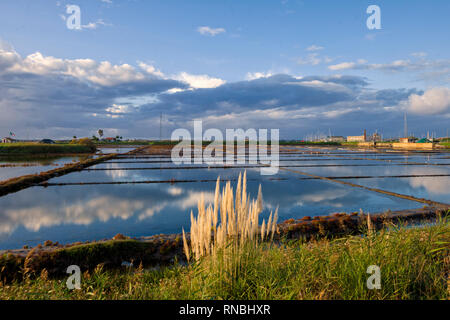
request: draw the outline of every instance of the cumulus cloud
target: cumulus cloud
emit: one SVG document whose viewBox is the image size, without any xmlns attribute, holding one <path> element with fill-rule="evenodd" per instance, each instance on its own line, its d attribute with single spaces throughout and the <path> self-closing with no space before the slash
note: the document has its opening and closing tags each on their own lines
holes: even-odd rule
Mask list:
<svg viewBox="0 0 450 320">
<path fill-rule="evenodd" d="M 227 31 L 223 28 L 212 28 L 208 26 L 201 26 L 197 28 L 197 30 L 200 34 L 205 35 L 211 36 L 215 36 L 221 33 L 225 33 Z"/>
<path fill-rule="evenodd" d="M 414 94 L 410 95 L 408 101 L 407 106 L 410 111 L 414 113 L 421 114 L 444 114 L 450 112 L 450 88 L 433 88 L 425 91 L 422 95 Z"/>
<path fill-rule="evenodd" d="M 270 72 L 248 72 L 246 75 L 246 79 L 249 80 L 253 80 L 261 78 L 267 78 L 272 76 L 273 75 L 272 72 L 268 71 Z"/>
<path fill-rule="evenodd" d="M 145 75 L 141 72 L 137 71 L 134 67 L 128 64 L 114 65 L 107 61 L 97 62 L 91 59 L 73 59 L 75 60 L 57 58 L 50 56 L 45 56 L 39 52 L 33 53 L 22 59 L 20 55 L 13 51 L 0 50 L 0 74 L 21 74 L 25 73 L 39 75 L 64 75 L 73 77 L 82 80 L 87 80 L 95 84 L 106 86 L 110 86 L 132 81 L 140 81 L 145 80 Z"/>
<path fill-rule="evenodd" d="M 215 88 L 220 86 L 227 82 L 223 80 L 218 78 L 211 77 L 207 75 L 195 75 L 189 74 L 185 72 L 181 72 L 180 74 L 173 76 L 173 79 L 184 82 L 190 85 L 191 88 Z"/>
</svg>

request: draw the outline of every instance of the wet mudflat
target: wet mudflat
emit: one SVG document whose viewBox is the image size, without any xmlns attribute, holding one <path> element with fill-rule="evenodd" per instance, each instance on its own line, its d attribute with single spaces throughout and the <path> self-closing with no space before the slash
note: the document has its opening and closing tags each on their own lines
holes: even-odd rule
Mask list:
<svg viewBox="0 0 450 320">
<path fill-rule="evenodd" d="M 206 202 L 213 201 L 215 181 L 219 175 L 222 180 L 233 180 L 245 169 L 238 165 L 227 167 L 187 164 L 176 166 L 168 156 L 143 154 L 134 156 L 122 156 L 94 166 L 84 170 L 49 180 L 47 187 L 37 186 L 0 198 L 0 249 L 20 248 L 24 245 L 33 246 L 46 240 L 65 243 L 106 239 L 120 233 L 135 237 L 166 233 L 179 233 L 182 227 L 189 229 L 190 211 L 196 209 L 198 199 L 203 194 Z M 335 177 L 358 184 L 448 203 L 450 198 L 450 165 L 449 153 L 435 153 L 375 152 L 371 150 L 351 150 L 340 148 L 285 148 L 281 147 L 280 165 L 317 175 Z M 421 203 L 322 180 L 283 170 L 273 176 L 260 176 L 260 169 L 245 163 L 248 179 L 248 190 L 255 198 L 260 184 L 262 188 L 266 214 L 279 207 L 279 221 L 306 216 L 325 215 L 337 212 L 353 212 L 362 209 L 366 212 L 378 212 L 423 207 Z M 393 177 L 402 175 L 415 175 L 407 178 Z"/>
</svg>

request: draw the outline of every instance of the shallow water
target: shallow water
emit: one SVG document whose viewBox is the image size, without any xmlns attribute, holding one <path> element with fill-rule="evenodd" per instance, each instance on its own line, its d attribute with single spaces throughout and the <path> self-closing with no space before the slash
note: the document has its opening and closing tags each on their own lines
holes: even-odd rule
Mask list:
<svg viewBox="0 0 450 320">
<path fill-rule="evenodd" d="M 35 174 L 51 170 L 69 163 L 85 160 L 91 156 L 86 155 L 82 156 L 73 156 L 51 157 L 34 157 L 30 156 L 13 158 L 0 156 L 0 181 L 24 175 Z"/>
<path fill-rule="evenodd" d="M 134 149 L 136 147 L 120 147 L 108 148 L 102 147 L 98 149 L 97 154 L 60 156 L 35 156 L 31 155 L 21 156 L 0 156 L 0 181 L 29 174 L 38 174 L 42 172 L 48 171 L 67 164 L 82 161 L 91 158 L 96 158 L 99 154 L 118 153 L 125 153 Z"/>
<path fill-rule="evenodd" d="M 204 194 L 206 202 L 212 201 L 216 178 L 220 176 L 222 180 L 234 179 L 245 169 L 235 168 L 222 168 L 182 169 L 171 163 L 152 163 L 148 161 L 167 161 L 171 158 L 157 157 L 125 157 L 108 161 L 85 170 L 49 180 L 49 184 L 71 183 L 71 185 L 29 188 L 0 198 L 0 249 L 20 248 L 24 245 L 32 246 L 50 240 L 65 243 L 110 238 L 119 233 L 137 237 L 165 233 L 179 233 L 183 227 L 189 230 L 189 215 L 191 210 L 195 211 L 200 194 Z M 256 198 L 258 186 L 262 186 L 265 208 L 263 217 L 267 217 L 270 211 L 279 208 L 279 221 L 306 216 L 324 215 L 336 212 L 352 212 L 362 209 L 366 212 L 378 212 L 423 207 L 422 203 L 398 198 L 322 180 L 315 180 L 303 175 L 282 170 L 275 176 L 261 176 L 258 168 L 247 168 L 248 190 Z M 450 174 L 450 168 L 444 165 L 432 166 L 424 164 L 419 166 L 394 165 L 405 160 L 405 154 L 386 154 L 325 148 L 295 148 L 297 154 L 283 154 L 280 158 L 290 160 L 280 162 L 281 166 L 303 166 L 288 168 L 321 176 L 353 176 L 414 174 L 418 175 L 437 174 Z M 415 177 L 406 178 L 345 179 L 354 183 L 443 202 L 450 202 L 450 177 Z M 407 155 L 407 161 L 437 163 L 449 163 L 448 154 L 419 155 Z M 187 180 L 191 181 L 206 180 L 205 182 L 164 183 L 151 183 L 133 184 L 134 181 Z M 98 183 L 130 182 L 130 184 L 107 184 L 77 185 L 85 182 Z M 372 160 L 376 157 L 394 159 L 386 161 Z M 368 160 L 353 160 L 354 156 Z M 194 165 L 183 165 L 183 167 L 197 167 Z"/>
</svg>

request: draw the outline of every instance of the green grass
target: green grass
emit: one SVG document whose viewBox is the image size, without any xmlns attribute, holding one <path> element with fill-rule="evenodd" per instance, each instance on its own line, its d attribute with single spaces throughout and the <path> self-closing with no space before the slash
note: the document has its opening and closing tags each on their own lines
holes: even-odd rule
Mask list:
<svg viewBox="0 0 450 320">
<path fill-rule="evenodd" d="M 350 141 L 352 142 L 343 142 L 342 145 L 347 146 L 358 146 L 359 142 L 355 141 Z"/>
<path fill-rule="evenodd" d="M 77 144 L 50 144 L 28 143 L 12 143 L 8 144 L 0 144 L 0 155 L 4 155 L 19 154 L 23 155 L 40 154 L 70 154 L 87 153 L 91 153 L 95 152 L 95 147 L 87 145 Z"/>
<path fill-rule="evenodd" d="M 23 281 L 0 285 L 0 299 L 449 299 L 448 279 L 450 270 L 450 225 L 448 220 L 442 220 L 434 225 L 412 228 L 401 228 L 395 227 L 370 235 L 344 238 L 332 240 L 322 240 L 306 243 L 285 243 L 282 247 L 268 244 L 255 247 L 251 246 L 242 254 L 236 267 L 237 272 L 231 278 L 217 267 L 217 258 L 207 257 L 198 262 L 185 266 L 176 263 L 171 267 L 145 270 L 141 268 L 106 271 L 100 266 L 90 273 L 85 272 L 82 277 L 81 290 L 68 291 L 65 284 L 67 278 L 49 279 L 45 270 L 38 278 L 25 278 Z M 369 265 L 378 265 L 381 269 L 381 290 L 368 290 L 365 284 L 369 275 L 366 271 Z"/>
<path fill-rule="evenodd" d="M 450 142 L 442 142 L 440 143 L 439 144 L 439 145 L 444 146 L 447 148 L 450 148 Z"/>
</svg>

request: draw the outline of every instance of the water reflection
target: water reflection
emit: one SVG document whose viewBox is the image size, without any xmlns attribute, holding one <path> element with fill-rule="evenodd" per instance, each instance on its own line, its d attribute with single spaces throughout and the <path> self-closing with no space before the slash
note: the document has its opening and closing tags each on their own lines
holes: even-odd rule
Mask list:
<svg viewBox="0 0 450 320">
<path fill-rule="evenodd" d="M 35 245 L 48 239 L 63 243 L 110 238 L 119 233 L 137 237 L 163 233 L 179 233 L 182 227 L 189 229 L 189 212 L 196 209 L 199 196 L 204 193 L 206 202 L 213 202 L 214 180 L 219 176 L 224 180 L 235 179 L 243 169 L 159 170 L 172 164 L 132 163 L 119 163 L 112 161 L 94 167 L 109 169 L 100 171 L 86 170 L 51 179 L 50 183 L 119 182 L 126 182 L 156 180 L 212 180 L 212 182 L 194 182 L 173 184 L 75 185 L 66 186 L 34 187 L 0 198 L 0 249 L 20 248 L 24 245 Z M 420 203 L 388 196 L 369 191 L 320 180 L 300 180 L 305 176 L 281 170 L 273 177 L 260 175 L 259 169 L 247 169 L 248 179 L 248 191 L 256 198 L 259 184 L 262 185 L 265 207 L 263 216 L 278 207 L 280 220 L 326 214 L 339 211 L 353 212 L 361 208 L 365 211 L 372 212 L 422 207 Z M 281 164 L 328 164 L 332 165 L 349 164 L 377 164 L 377 166 L 354 167 L 348 166 L 298 168 L 298 170 L 323 176 L 333 176 L 422 174 L 449 174 L 450 168 L 431 166 L 391 166 L 394 161 L 358 160 L 317 160 L 317 151 L 322 152 L 328 150 L 334 159 L 337 152 L 343 155 L 360 156 L 359 151 L 348 152 L 344 149 L 312 149 L 313 155 L 303 154 L 304 161 L 292 159 Z M 450 192 L 450 177 L 412 178 L 358 179 L 349 180 L 355 183 L 448 203 Z M 426 156 L 415 155 L 408 157 L 418 162 L 424 161 Z M 126 170 L 126 168 L 137 168 L 153 167 L 157 170 Z M 404 161 L 404 155 L 395 155 L 400 161 Z M 74 161 L 70 157 L 58 161 Z M 429 161 L 435 160 L 437 156 L 431 156 Z M 308 148 L 297 148 L 303 152 Z M 442 161 L 448 161 L 438 154 Z M 372 153 L 371 158 L 378 156 Z"/>
<path fill-rule="evenodd" d="M 79 156 L 61 156 L 57 157 L 53 156 L 0 156 L 0 181 L 29 174 L 37 174 L 46 171 L 51 170 L 69 163 L 85 160 L 92 155 L 81 155 Z"/>
<path fill-rule="evenodd" d="M 110 238 L 119 232 L 134 236 L 141 236 L 162 233 L 179 233 L 182 227 L 189 228 L 189 212 L 196 209 L 198 199 L 204 194 L 206 202 L 212 202 L 215 182 L 200 183 L 144 185 L 109 185 L 54 187 L 45 188 L 35 187 L 0 198 L 0 249 L 19 247 L 25 244 L 34 245 L 48 239 L 64 243 L 69 242 Z M 278 206 L 281 219 L 334 212 L 342 209 L 356 211 L 363 207 L 365 210 L 376 211 L 395 208 L 417 207 L 413 202 L 391 198 L 322 181 L 300 181 L 292 179 L 284 181 L 262 181 L 266 214 Z M 248 184 L 249 192 L 255 197 L 260 182 L 254 181 Z"/>
</svg>

